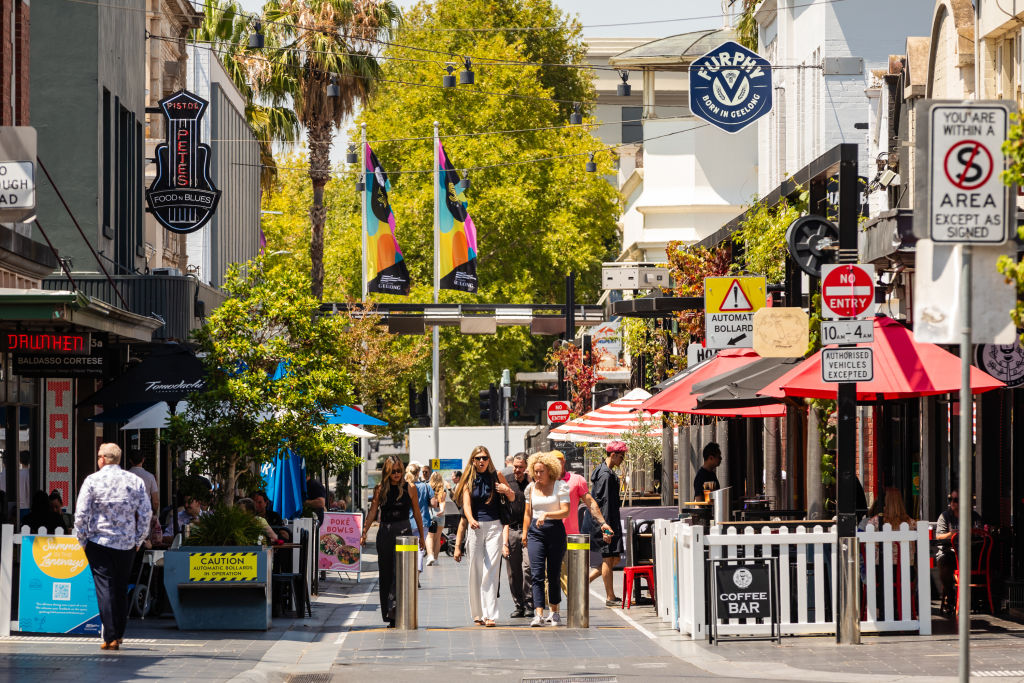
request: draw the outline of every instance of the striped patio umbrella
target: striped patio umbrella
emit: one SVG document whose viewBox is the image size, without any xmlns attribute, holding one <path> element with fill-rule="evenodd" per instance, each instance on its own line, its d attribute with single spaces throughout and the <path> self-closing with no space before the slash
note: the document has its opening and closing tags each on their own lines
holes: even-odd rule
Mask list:
<svg viewBox="0 0 1024 683">
<path fill-rule="evenodd" d="M 660 412 L 650 413 L 642 410 L 641 405 L 652 395 L 645 390 L 637 388 L 630 391 L 626 395 L 575 420 L 561 425 L 549 432 L 549 438 L 556 441 L 603 443 L 622 439 L 625 433 L 636 429 L 642 417 L 651 424 L 650 436 L 660 438 L 662 433 L 661 427 Z"/>
</svg>

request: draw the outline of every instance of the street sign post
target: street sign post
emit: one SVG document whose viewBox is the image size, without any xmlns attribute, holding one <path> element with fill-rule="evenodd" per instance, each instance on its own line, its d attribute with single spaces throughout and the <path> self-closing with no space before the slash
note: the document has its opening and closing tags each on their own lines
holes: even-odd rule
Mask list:
<svg viewBox="0 0 1024 683">
<path fill-rule="evenodd" d="M 767 297 L 766 292 L 766 279 L 762 276 L 717 276 L 705 278 L 704 285 L 705 311 L 705 336 L 706 346 L 713 349 L 732 348 L 751 348 L 753 344 L 753 317 L 755 312 L 765 306 Z"/>
<path fill-rule="evenodd" d="M 737 133 L 769 112 L 773 106 L 772 67 L 766 58 L 733 41 L 728 41 L 692 62 L 689 68 L 689 101 L 691 113 L 728 133 Z"/>
<path fill-rule="evenodd" d="M 821 372 L 823 381 L 833 383 L 848 383 L 869 382 L 873 380 L 873 350 L 869 348 L 824 348 L 821 353 Z"/>
<path fill-rule="evenodd" d="M 822 321 L 820 337 L 822 345 L 869 343 L 873 342 L 873 324 L 871 320 L 840 320 L 838 321 Z"/>
<path fill-rule="evenodd" d="M 1006 103 L 964 103 L 933 104 L 929 113 L 929 215 L 930 237 L 934 242 L 960 244 L 1002 244 L 1009 238 L 1009 226 L 1015 225 L 1016 207 L 1009 187 L 1003 183 L 1001 176 L 1004 164 L 1001 146 L 1007 137 L 1010 109 Z"/>
<path fill-rule="evenodd" d="M 822 317 L 826 319 L 845 318 L 861 318 L 871 316 L 874 312 L 874 266 L 858 264 L 833 264 L 822 266 Z"/>
<path fill-rule="evenodd" d="M 547 409 L 546 413 L 549 424 L 561 424 L 568 421 L 570 414 L 570 408 L 568 403 L 564 401 L 549 401 L 547 404 Z"/>
</svg>

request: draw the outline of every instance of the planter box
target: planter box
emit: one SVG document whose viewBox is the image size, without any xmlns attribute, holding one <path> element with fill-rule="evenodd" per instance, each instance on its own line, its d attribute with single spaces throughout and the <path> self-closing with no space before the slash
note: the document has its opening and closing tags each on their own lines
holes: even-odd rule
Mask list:
<svg viewBox="0 0 1024 683">
<path fill-rule="evenodd" d="M 258 546 L 232 546 L 223 547 L 189 546 L 164 552 L 164 584 L 179 630 L 268 630 L 271 624 L 272 590 L 271 582 L 272 552 L 269 548 Z"/>
</svg>

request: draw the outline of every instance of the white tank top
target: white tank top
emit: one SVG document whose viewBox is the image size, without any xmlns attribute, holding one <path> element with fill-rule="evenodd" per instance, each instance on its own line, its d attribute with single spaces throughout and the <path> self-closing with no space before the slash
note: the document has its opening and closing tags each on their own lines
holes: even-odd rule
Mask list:
<svg viewBox="0 0 1024 683">
<path fill-rule="evenodd" d="M 566 482 L 559 480 L 554 483 L 551 495 L 543 495 L 537 487 L 532 482 L 528 485 L 524 495 L 530 502 L 533 519 L 537 519 L 540 512 L 555 513 L 561 511 L 561 504 L 570 504 L 570 492 Z"/>
</svg>

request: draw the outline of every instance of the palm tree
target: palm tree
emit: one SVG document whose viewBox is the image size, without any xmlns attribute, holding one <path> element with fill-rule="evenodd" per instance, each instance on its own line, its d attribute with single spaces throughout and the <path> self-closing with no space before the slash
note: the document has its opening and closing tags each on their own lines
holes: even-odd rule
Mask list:
<svg viewBox="0 0 1024 683">
<path fill-rule="evenodd" d="M 400 23 L 400 11 L 392 0 L 269 0 L 262 9 L 268 47 L 263 52 L 263 63 L 250 62 L 250 73 L 259 87 L 276 81 L 288 89 L 299 121 L 306 131 L 309 154 L 309 171 L 313 192 L 313 203 L 310 208 L 311 230 L 310 244 L 312 292 L 318 299 L 323 297 L 323 247 L 326 210 L 323 201 L 324 188 L 330 177 L 329 157 L 333 134 L 359 103 L 365 102 L 382 74 L 376 56 L 381 42 L 389 39 Z M 338 86 L 332 97 L 328 92 L 328 86 Z"/>
<path fill-rule="evenodd" d="M 218 55 L 225 70 L 246 101 L 245 112 L 246 120 L 260 147 L 260 181 L 263 192 L 270 191 L 277 176 L 277 168 L 273 153 L 273 143 L 278 142 L 293 142 L 297 140 L 300 128 L 297 116 L 288 103 L 290 91 L 280 77 L 265 79 L 257 93 L 250 80 L 250 71 L 246 64 L 253 58 L 248 49 L 249 37 L 256 29 L 251 17 L 244 13 L 236 0 L 209 0 L 206 5 L 202 23 L 193 33 L 193 41 L 209 44 Z"/>
</svg>

